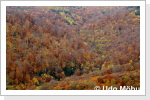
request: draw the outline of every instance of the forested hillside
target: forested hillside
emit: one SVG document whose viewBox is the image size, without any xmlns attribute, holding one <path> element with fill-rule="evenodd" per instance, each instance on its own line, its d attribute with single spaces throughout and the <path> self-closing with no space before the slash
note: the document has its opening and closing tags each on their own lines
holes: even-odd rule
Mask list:
<svg viewBox="0 0 150 100">
<path fill-rule="evenodd" d="M 117 87 L 122 86 L 129 86 L 140 87 L 140 7 L 130 7 L 124 6 L 120 7 L 114 6 L 110 7 L 104 6 L 101 7 L 97 6 L 63 6 L 65 7 L 59 6 L 60 7 L 52 6 L 19 6 L 8 6 L 6 13 L 6 55 L 7 59 L 6 60 L 6 78 L 7 80 L 6 89 L 11 90 L 80 90 L 93 90 L 95 86 L 113 86 Z"/>
</svg>

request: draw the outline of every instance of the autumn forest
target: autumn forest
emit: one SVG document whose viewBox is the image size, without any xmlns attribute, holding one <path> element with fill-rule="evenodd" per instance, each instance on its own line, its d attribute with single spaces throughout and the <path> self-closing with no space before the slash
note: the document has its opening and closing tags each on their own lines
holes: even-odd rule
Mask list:
<svg viewBox="0 0 150 100">
<path fill-rule="evenodd" d="M 9 90 L 94 90 L 94 86 L 114 86 L 119 88 L 121 86 L 129 86 L 140 87 L 140 6 L 7 6 L 6 9 L 6 89 Z"/>
</svg>

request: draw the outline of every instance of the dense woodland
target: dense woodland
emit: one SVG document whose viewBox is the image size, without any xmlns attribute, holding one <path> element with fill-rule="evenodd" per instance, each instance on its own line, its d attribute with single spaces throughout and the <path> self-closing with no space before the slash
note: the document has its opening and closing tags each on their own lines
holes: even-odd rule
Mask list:
<svg viewBox="0 0 150 100">
<path fill-rule="evenodd" d="M 40 7 L 32 6 L 20 6 L 22 7 L 14 6 L 8 6 L 6 13 L 6 55 L 6 89 L 9 90 L 93 90 L 95 86 L 129 86 L 140 87 L 140 7 L 134 7 L 126 6 L 118 7 L 120 6 L 109 7 L 105 6 L 101 7 L 95 6 L 63 6 L 65 7 L 47 6 Z"/>
</svg>

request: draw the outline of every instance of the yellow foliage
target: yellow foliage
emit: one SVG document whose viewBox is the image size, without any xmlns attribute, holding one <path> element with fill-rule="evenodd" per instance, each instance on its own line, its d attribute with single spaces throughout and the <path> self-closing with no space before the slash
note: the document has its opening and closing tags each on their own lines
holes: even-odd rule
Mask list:
<svg viewBox="0 0 150 100">
<path fill-rule="evenodd" d="M 42 86 L 38 86 L 38 88 L 37 86 L 35 90 L 42 90 L 40 89 L 41 87 Z"/>
<path fill-rule="evenodd" d="M 103 61 L 105 58 L 105 56 L 103 54 L 102 57 Z"/>
<path fill-rule="evenodd" d="M 111 82 L 111 84 L 116 84 L 116 80 L 114 79 L 112 79 Z"/>
<path fill-rule="evenodd" d="M 130 76 L 130 73 L 126 73 L 126 76 Z"/>
<path fill-rule="evenodd" d="M 130 60 L 129 63 L 132 63 L 134 61 Z"/>
<path fill-rule="evenodd" d="M 111 64 L 106 67 L 109 68 L 110 68 L 114 66 L 115 65 Z"/>
<path fill-rule="evenodd" d="M 16 89 L 18 90 L 22 89 L 18 86 L 16 86 Z"/>
<path fill-rule="evenodd" d="M 7 41 L 6 44 L 8 48 L 13 48 L 13 44 L 11 42 Z"/>
<path fill-rule="evenodd" d="M 109 65 L 106 67 L 110 68 L 112 66 Z"/>
<path fill-rule="evenodd" d="M 34 84 L 39 85 L 39 80 L 38 82 L 37 78 L 33 78 L 33 80 Z"/>
<path fill-rule="evenodd" d="M 132 65 L 130 69 L 132 72 L 134 69 L 134 67 Z"/>
<path fill-rule="evenodd" d="M 85 53 L 85 58 L 89 59 L 90 57 L 90 53 Z"/>
<path fill-rule="evenodd" d="M 106 84 L 106 86 L 110 86 L 111 85 L 109 80 L 106 80 L 105 86 Z"/>
<path fill-rule="evenodd" d="M 105 64 L 102 64 L 102 68 L 105 67 Z"/>
<path fill-rule="evenodd" d="M 60 46 L 60 43 L 57 41 L 56 40 L 55 45 Z"/>
</svg>

